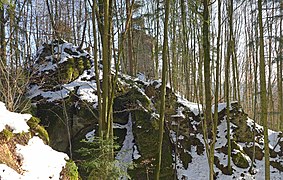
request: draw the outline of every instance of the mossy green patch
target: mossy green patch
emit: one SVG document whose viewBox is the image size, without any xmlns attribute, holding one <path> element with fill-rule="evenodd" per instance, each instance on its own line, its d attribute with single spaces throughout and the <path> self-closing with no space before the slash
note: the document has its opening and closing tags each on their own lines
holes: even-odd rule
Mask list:
<svg viewBox="0 0 283 180">
<path fill-rule="evenodd" d="M 122 95 L 115 98 L 113 108 L 114 108 L 114 112 L 120 111 L 131 110 L 141 108 L 139 104 L 140 104 L 145 108 L 149 108 L 150 102 L 150 100 L 136 88 L 131 88 L 128 92 Z"/>
<path fill-rule="evenodd" d="M 89 59 L 85 57 L 81 57 L 77 58 L 75 57 L 71 57 L 73 58 L 70 58 L 66 61 L 64 63 L 60 64 L 59 65 L 58 77 L 57 82 L 62 83 L 68 83 L 76 79 L 82 74 L 83 74 L 83 71 L 91 68 L 90 60 Z M 56 75 L 55 76 L 56 78 Z"/>
<path fill-rule="evenodd" d="M 243 168 L 247 168 L 249 167 L 249 163 L 245 156 L 241 153 L 243 152 L 238 151 L 237 152 L 232 154 L 232 159 L 234 163 L 237 167 Z"/>
<path fill-rule="evenodd" d="M 0 137 L 3 137 L 1 139 L 5 140 L 3 141 L 8 141 L 12 138 L 13 138 L 14 135 L 13 132 L 12 132 L 8 129 L 5 128 L 5 130 L 4 128 L 2 132 L 0 132 Z"/>
<path fill-rule="evenodd" d="M 74 161 L 70 160 L 68 160 L 66 164 L 66 174 L 70 180 L 78 180 L 79 178 L 78 167 L 76 165 Z"/>
<path fill-rule="evenodd" d="M 82 74 L 85 68 L 84 67 L 84 62 L 82 58 L 78 58 L 80 59 L 77 59 L 76 66 L 77 64 L 76 68 L 77 67 L 79 74 Z"/>
<path fill-rule="evenodd" d="M 35 117 L 30 118 L 27 122 L 27 123 L 30 128 L 32 133 L 36 134 L 43 140 L 48 144 L 49 142 L 49 137 L 48 133 L 43 126 L 39 125 L 40 121 L 40 119 Z"/>
</svg>

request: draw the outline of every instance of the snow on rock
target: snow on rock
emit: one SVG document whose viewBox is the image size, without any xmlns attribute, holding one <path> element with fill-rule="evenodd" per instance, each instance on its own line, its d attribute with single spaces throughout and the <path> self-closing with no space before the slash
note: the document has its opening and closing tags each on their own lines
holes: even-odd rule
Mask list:
<svg viewBox="0 0 283 180">
<path fill-rule="evenodd" d="M 227 103 L 220 103 L 216 106 L 218 107 L 218 112 L 220 112 L 227 107 Z M 236 101 L 232 101 L 229 105 L 229 109 L 232 110 L 233 109 L 232 104 L 239 103 Z M 215 105 L 212 105 L 212 111 L 214 114 L 215 109 Z"/>
<path fill-rule="evenodd" d="M 140 158 L 141 156 L 136 145 L 134 145 L 134 149 L 133 158 L 136 160 Z"/>
<path fill-rule="evenodd" d="M 34 98 L 37 104 L 37 98 L 45 99 L 48 102 L 52 102 L 66 98 L 70 95 L 71 92 L 75 93 L 81 99 L 95 104 L 98 100 L 96 93 L 97 88 L 96 83 L 95 72 L 92 57 L 86 51 L 82 50 L 68 42 L 61 40 L 59 41 L 51 41 L 48 43 L 43 45 L 38 52 L 34 62 L 36 62 L 34 66 L 35 71 L 31 81 L 32 81 L 28 94 L 28 97 L 33 100 Z M 102 79 L 102 72 L 100 72 L 99 79 Z M 55 77 L 59 76 L 59 75 L 63 77 L 59 79 Z"/>
<path fill-rule="evenodd" d="M 190 109 L 196 116 L 199 115 L 200 110 L 202 113 L 202 105 L 188 101 L 187 99 L 182 98 L 182 97 L 177 95 L 177 99 L 178 97 L 177 102 L 179 103 Z"/>
<path fill-rule="evenodd" d="M 28 132 L 29 128 L 29 127 L 26 123 L 32 116 L 29 114 L 20 114 L 8 111 L 6 108 L 4 103 L 2 102 L 0 102 L 0 132 L 4 129 L 6 125 L 10 127 L 11 128 L 13 133 L 15 133 Z"/>
<path fill-rule="evenodd" d="M 29 140 L 28 145 L 24 146 L 20 145 L 17 145 L 17 152 L 23 159 L 22 168 L 24 171 L 23 176 L 27 179 L 51 179 L 56 180 L 60 178 L 60 173 L 65 165 L 68 158 L 68 156 L 64 153 L 55 151 L 49 146 L 44 144 L 42 140 L 38 137 L 37 138 L 36 136 Z"/>
<path fill-rule="evenodd" d="M 276 146 L 280 140 L 280 132 L 273 131 L 269 129 L 268 129 L 269 145 L 270 148 L 273 149 L 275 147 L 274 151 L 277 152 L 281 151 L 280 150 L 280 146 Z M 252 131 L 254 124 L 254 120 L 253 120 L 249 118 L 248 117 L 247 124 L 250 128 L 251 132 Z M 259 125 L 260 124 L 255 123 L 255 130 L 258 132 L 263 132 L 263 126 Z M 264 143 L 263 137 L 262 135 L 262 139 L 261 137 L 260 142 Z M 263 148 L 263 145 L 262 146 Z"/>
<path fill-rule="evenodd" d="M 37 71 L 36 73 L 40 74 L 46 71 L 51 70 L 55 71 L 58 67 L 58 64 L 61 64 L 67 61 L 69 58 L 76 57 L 78 58 L 82 56 L 89 56 L 87 52 L 83 51 L 79 51 L 77 46 L 74 46 L 74 45 L 63 40 L 58 41 L 54 40 L 56 41 L 51 41 L 39 48 L 36 59 L 35 59 L 39 66 L 37 67 Z M 53 52 L 49 55 L 45 56 L 44 59 L 48 62 L 43 63 L 39 61 L 42 61 L 42 56 L 41 56 L 45 49 L 49 49 L 52 46 L 54 46 Z M 59 59 L 59 60 L 57 63 L 56 61 Z"/>
<path fill-rule="evenodd" d="M 132 130 L 132 120 L 131 113 L 129 113 L 129 119 L 127 124 L 123 125 L 119 125 L 118 127 L 116 123 L 116 128 L 120 128 L 120 129 L 124 128 L 128 131 L 127 132 L 125 139 L 123 143 L 123 145 L 119 153 L 117 154 L 116 159 L 120 160 L 126 163 L 128 163 L 132 162 L 132 152 L 134 149 L 134 138 Z"/>
<path fill-rule="evenodd" d="M 88 142 L 92 142 L 95 136 L 95 131 L 96 133 L 95 129 L 91 131 L 86 134 L 85 136 Z"/>
<path fill-rule="evenodd" d="M 146 75 L 142 73 L 138 73 L 137 78 L 138 80 L 146 82 Z"/>
<path fill-rule="evenodd" d="M 190 138 L 188 138 L 186 131 L 179 130 L 178 138 L 176 135 L 175 129 L 170 129 L 170 137 L 175 144 L 178 140 L 178 147 L 182 148 L 177 150 L 179 152 L 188 153 L 192 158 L 188 164 L 183 164 L 186 162 L 181 158 L 181 154 L 176 155 L 173 151 L 172 157 L 177 157 L 175 158 L 178 179 L 194 179 L 205 180 L 209 178 L 209 171 L 208 160 L 205 151 L 201 153 L 197 153 L 197 147 L 204 144 L 203 137 L 201 129 L 200 125 L 193 117 L 185 117 L 190 120 L 191 128 L 195 130 L 190 132 Z M 217 175 L 217 179 L 225 180 L 236 179 L 245 179 L 249 180 L 256 179 L 263 180 L 265 171 L 264 172 L 265 161 L 256 159 L 254 170 L 256 172 L 253 176 L 248 172 L 248 168 L 238 167 L 239 165 L 237 161 L 231 160 L 233 172 L 232 176 L 223 174 L 223 167 L 227 166 L 228 156 L 223 152 L 227 147 L 227 122 L 225 112 L 223 110 L 227 107 L 227 103 L 220 103 L 217 110 L 224 115 L 218 120 L 220 121 L 217 128 L 217 137 L 215 147 L 215 156 L 219 160 L 218 165 L 214 164 L 214 170 Z M 240 106 L 237 106 L 236 102 L 231 102 L 229 106 L 229 110 L 235 113 L 231 118 L 230 127 L 230 135 L 237 148 L 232 148 L 232 154 L 234 155 L 240 153 L 243 161 L 246 160 L 249 166 L 251 163 L 251 158 L 248 154 L 248 148 L 251 147 L 251 143 L 245 142 L 237 141 L 238 134 L 237 129 L 240 125 L 238 121 L 234 116 L 239 116 L 242 123 L 246 123 L 249 131 L 252 132 L 253 129 L 254 121 L 246 117 Z M 282 147 L 278 144 L 281 139 L 281 132 L 276 132 L 268 129 L 269 141 L 269 146 L 277 153 L 277 157 L 270 157 L 270 161 L 280 163 L 282 166 L 282 157 L 280 153 Z M 180 104 L 187 108 L 197 116 L 199 116 L 199 108 L 201 111 L 201 104 L 200 106 L 187 100 L 177 96 Z M 263 153 L 263 127 L 257 124 L 256 125 L 256 138 L 260 141 L 256 144 Z M 271 175 L 271 179 L 282 179 L 281 171 L 270 165 Z M 183 141 L 192 141 L 195 142 L 199 141 L 200 143 L 196 145 L 194 144 L 187 150 L 187 144 Z M 181 113 L 177 111 L 177 115 L 173 115 L 170 117 L 180 117 Z M 171 125 L 176 126 L 176 123 L 173 119 Z M 183 122 L 182 126 L 185 126 L 185 129 L 190 129 Z M 220 168 L 219 166 L 224 166 Z M 212 107 L 213 111 L 214 107 Z"/>
<path fill-rule="evenodd" d="M 29 140 L 28 145 L 25 146 L 21 145 L 17 145 L 16 151 L 18 155 L 22 160 L 22 164 L 21 169 L 23 170 L 23 174 L 20 174 L 6 165 L 4 164 L 0 164 L 0 180 L 33 180 L 37 179 L 44 180 L 60 180 L 60 173 L 67 162 L 65 160 L 69 158 L 65 153 L 57 152 L 47 145 L 46 146 L 40 138 L 36 136 Z"/>
<path fill-rule="evenodd" d="M 129 115 L 128 123 L 124 125 L 119 125 L 118 127 L 116 123 L 116 127 L 121 128 L 125 128 L 127 131 L 123 144 L 120 151 L 118 153 L 116 157 L 117 160 L 119 161 L 118 166 L 126 172 L 127 170 L 127 166 L 133 162 L 133 156 L 135 156 L 135 158 L 138 158 L 139 153 L 138 155 L 137 149 L 135 152 L 134 146 L 135 146 L 134 142 L 134 138 L 132 128 L 132 117 L 130 112 Z M 125 177 L 121 178 L 124 179 L 128 179 Z"/>
<path fill-rule="evenodd" d="M 173 115 L 171 115 L 171 117 L 176 118 L 180 118 L 185 119 L 185 115 L 183 114 L 184 108 L 182 107 L 178 107 L 176 111 L 177 114 Z"/>
</svg>

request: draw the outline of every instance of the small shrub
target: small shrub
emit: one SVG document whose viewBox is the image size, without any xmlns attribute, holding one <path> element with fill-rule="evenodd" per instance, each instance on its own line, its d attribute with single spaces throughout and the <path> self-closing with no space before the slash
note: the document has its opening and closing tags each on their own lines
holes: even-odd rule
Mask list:
<svg viewBox="0 0 283 180">
<path fill-rule="evenodd" d="M 102 140 L 102 139 L 98 137 L 94 137 L 91 142 L 83 140 L 82 142 L 86 144 L 88 147 L 86 148 L 84 147 L 77 151 L 86 159 L 81 163 L 81 165 L 85 171 L 89 174 L 88 176 L 88 180 L 102 179 L 118 179 L 123 176 L 130 178 L 125 171 L 121 169 L 122 168 L 118 166 L 118 161 L 114 159 L 113 154 L 114 149 L 118 149 L 120 147 L 116 144 L 112 142 L 115 142 L 111 140 Z"/>
</svg>

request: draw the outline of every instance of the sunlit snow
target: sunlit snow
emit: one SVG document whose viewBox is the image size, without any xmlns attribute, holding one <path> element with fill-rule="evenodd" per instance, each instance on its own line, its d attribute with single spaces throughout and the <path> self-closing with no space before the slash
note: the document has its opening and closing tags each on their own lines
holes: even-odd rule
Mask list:
<svg viewBox="0 0 283 180">
<path fill-rule="evenodd" d="M 26 123 L 32 116 L 29 114 L 20 114 L 11 112 L 7 110 L 5 104 L 2 102 L 0 102 L 0 132 L 4 129 L 6 125 L 10 127 L 14 133 L 28 132 L 29 128 L 29 127 Z"/>
<path fill-rule="evenodd" d="M 24 172 L 20 174 L 13 169 L 9 167 L 5 164 L 0 164 L 0 180 L 16 180 L 20 179 L 25 180 L 33 180 L 37 179 L 44 180 L 59 180 L 62 169 L 66 163 L 65 159 L 68 159 L 68 157 L 65 153 L 57 152 L 47 145 L 44 144 L 42 140 L 38 137 L 34 135 L 29 141 L 27 145 L 21 145 L 17 144 L 15 149 L 17 154 L 21 161 L 21 165 L 20 169 Z M 12 129 L 14 133 L 28 132 L 29 127 L 26 122 L 28 120 L 33 116 L 26 114 L 20 114 L 11 112 L 6 109 L 4 103 L 0 102 L 0 131 L 2 131 L 7 124 Z"/>
</svg>

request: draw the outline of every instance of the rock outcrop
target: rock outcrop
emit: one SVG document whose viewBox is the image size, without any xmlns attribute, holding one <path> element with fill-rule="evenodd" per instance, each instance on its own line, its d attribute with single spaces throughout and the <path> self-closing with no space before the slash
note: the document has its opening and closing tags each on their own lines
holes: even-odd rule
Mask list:
<svg viewBox="0 0 283 180">
<path fill-rule="evenodd" d="M 29 96 L 35 106 L 35 114 L 42 120 L 41 125 L 45 126 L 49 134 L 51 147 L 72 154 L 76 161 L 82 158 L 76 151 L 84 145 L 80 142 L 89 132 L 97 130 L 97 104 L 96 85 L 93 61 L 88 53 L 63 41 L 55 41 L 45 45 L 39 51 L 36 59 L 37 69 L 30 87 Z M 135 163 L 134 169 L 128 170 L 129 175 L 134 179 L 152 179 L 156 164 L 158 136 L 158 123 L 160 99 L 160 81 L 145 81 L 120 74 L 118 80 L 113 107 L 114 119 L 114 134 L 118 137 L 117 141 L 123 150 L 127 149 L 126 163 Z M 163 147 L 163 156 L 161 178 L 170 180 L 175 177 L 179 179 L 208 179 L 208 166 L 203 136 L 201 105 L 190 102 L 177 95 L 167 88 L 166 101 L 165 132 Z M 231 116 L 232 162 L 233 173 L 231 177 L 255 178 L 262 177 L 264 173 L 263 150 L 263 130 L 261 126 L 252 122 L 236 101 L 228 105 Z M 225 112 L 227 107 L 223 102 L 218 109 L 219 113 L 215 159 L 215 171 L 217 179 L 226 179 L 230 177 L 227 173 L 227 142 L 226 138 L 227 130 L 226 116 Z M 278 178 L 282 172 L 283 164 L 282 160 L 283 144 L 282 133 L 269 130 L 271 159 L 271 177 Z M 253 152 L 253 132 L 255 132 L 255 161 L 254 174 L 249 174 Z M 99 77 L 101 83 L 103 77 Z"/>
</svg>

